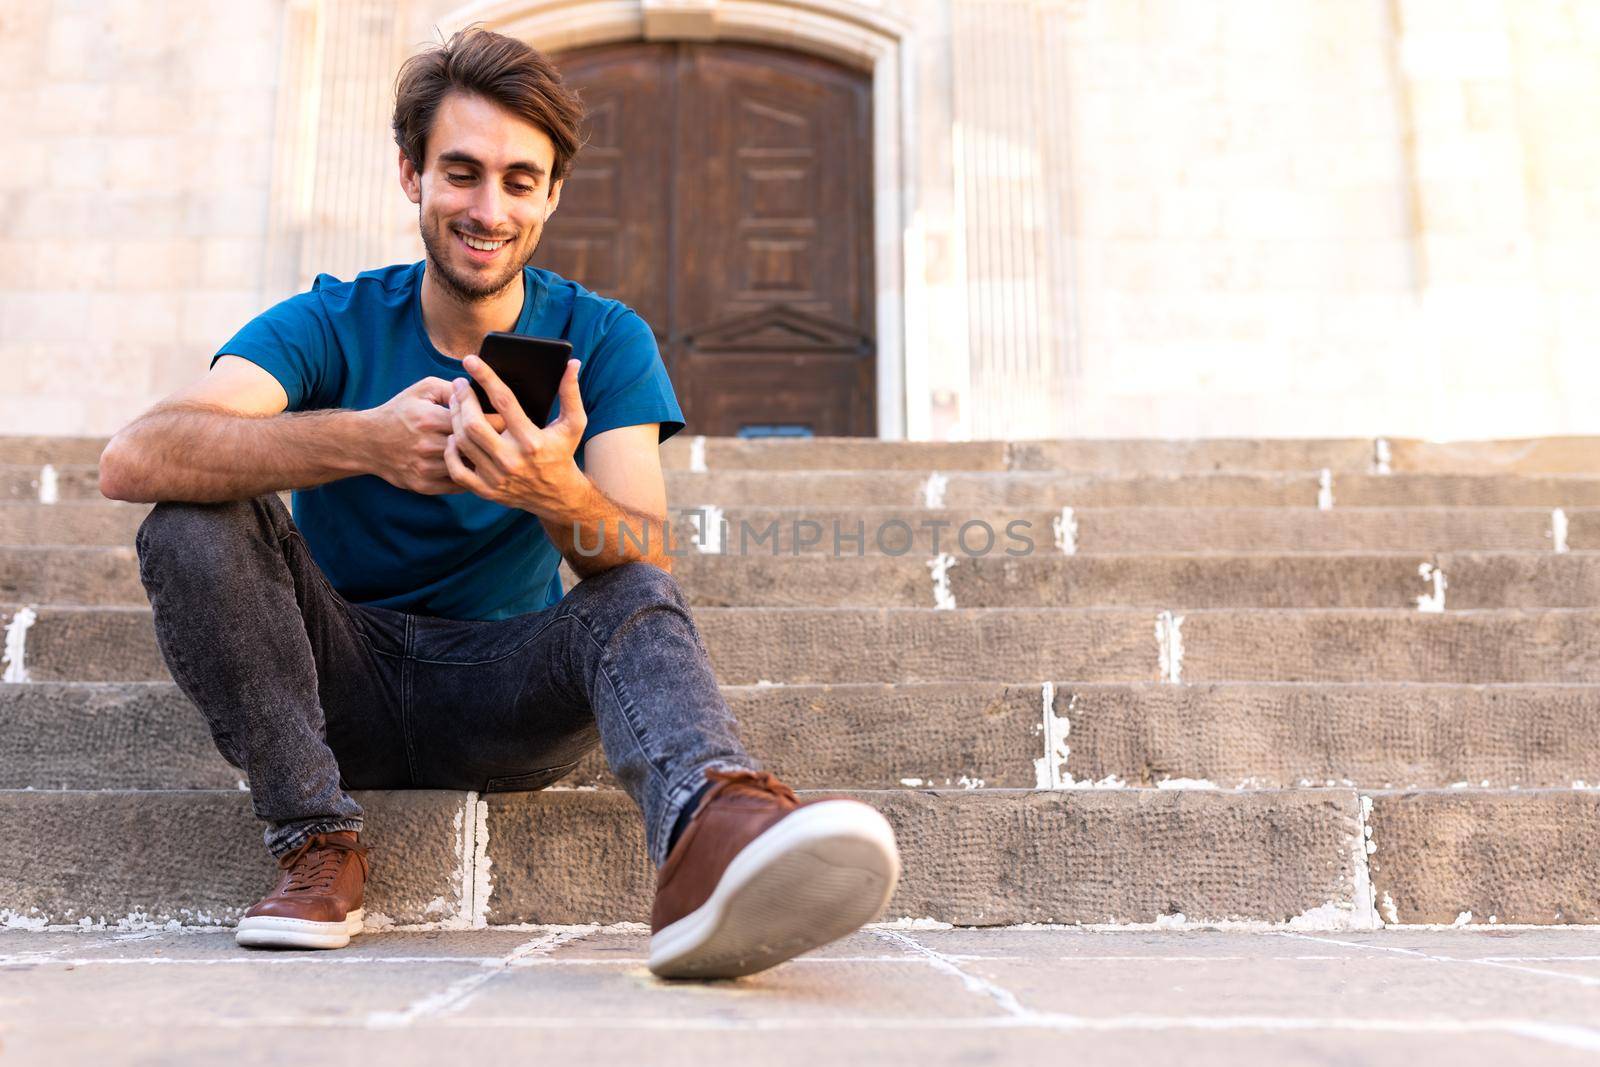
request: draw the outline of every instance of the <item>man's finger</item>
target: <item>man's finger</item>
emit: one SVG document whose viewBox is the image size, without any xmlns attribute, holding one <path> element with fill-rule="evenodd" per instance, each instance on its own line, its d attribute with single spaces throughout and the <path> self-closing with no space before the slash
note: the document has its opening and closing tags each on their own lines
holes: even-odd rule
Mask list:
<svg viewBox="0 0 1600 1067">
<path fill-rule="evenodd" d="M 489 488 L 475 472 L 467 467 L 457 446 L 457 439 L 453 434 L 447 441 L 444 456 L 446 467 L 452 481 L 457 485 L 465 488 L 481 496 L 488 496 L 490 492 Z"/>
<path fill-rule="evenodd" d="M 425 431 L 442 435 L 451 432 L 453 428 L 453 420 L 449 405 L 449 397 L 447 393 L 442 405 L 436 409 L 425 409 L 420 418 L 420 428 Z"/>
<path fill-rule="evenodd" d="M 475 394 L 463 383 L 456 388 L 452 398 L 453 432 L 466 459 L 481 472 L 488 474 L 484 469 L 487 463 L 504 470 L 507 466 L 509 446 L 491 427 L 483 414 Z"/>
<path fill-rule="evenodd" d="M 451 389 L 451 383 L 441 378 L 430 376 L 420 380 L 411 387 L 415 394 L 442 406 L 448 406 Z"/>
<path fill-rule="evenodd" d="M 560 421 L 570 422 L 581 430 L 586 424 L 586 412 L 582 400 L 578 380 L 581 363 L 578 359 L 569 359 L 558 388 L 561 414 Z"/>
<path fill-rule="evenodd" d="M 463 430 L 458 430 L 449 436 L 446 445 L 446 454 L 449 454 L 452 442 L 457 453 L 485 482 L 499 482 L 500 470 L 493 455 L 476 442 L 471 434 Z M 469 425 L 463 417 L 463 425 Z"/>
</svg>

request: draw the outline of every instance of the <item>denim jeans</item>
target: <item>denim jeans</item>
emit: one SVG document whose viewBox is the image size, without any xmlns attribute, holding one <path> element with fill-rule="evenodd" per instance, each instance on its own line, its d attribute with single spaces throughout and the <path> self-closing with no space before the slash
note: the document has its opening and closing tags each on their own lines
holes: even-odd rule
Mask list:
<svg viewBox="0 0 1600 1067">
<path fill-rule="evenodd" d="M 422 788 L 485 791 L 538 790 L 563 778 L 598 740 L 614 775 L 642 810 L 650 860 L 660 867 L 676 816 L 712 767 L 760 769 L 742 748 L 685 599 L 674 577 L 650 563 L 629 562 L 583 580 L 548 609 L 499 621 L 453 621 L 349 603 L 330 586 L 281 500 L 271 495 L 234 503 L 158 503 L 136 535 L 141 576 L 152 603 L 157 640 L 174 680 L 200 710 L 224 759 L 247 774 L 254 812 L 269 824 L 263 834 L 270 853 L 281 857 L 313 833 L 362 827 L 362 810 L 347 790 Z"/>
</svg>

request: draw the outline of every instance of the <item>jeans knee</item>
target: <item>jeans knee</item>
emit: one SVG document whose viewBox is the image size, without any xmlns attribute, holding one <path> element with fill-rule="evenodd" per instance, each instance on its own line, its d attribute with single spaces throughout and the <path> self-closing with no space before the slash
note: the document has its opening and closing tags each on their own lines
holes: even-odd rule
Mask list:
<svg viewBox="0 0 1600 1067">
<path fill-rule="evenodd" d="M 142 574 L 148 582 L 152 567 L 171 561 L 187 571 L 205 571 L 209 563 L 224 565 L 239 558 L 241 546 L 250 539 L 260 539 L 263 530 L 271 528 L 276 520 L 272 513 L 273 506 L 282 511 L 282 504 L 274 496 L 251 500 L 201 503 L 170 501 L 157 503 L 140 525 L 134 540 Z"/>
<path fill-rule="evenodd" d="M 618 626 L 642 611 L 657 607 L 668 606 L 688 611 L 688 603 L 675 577 L 655 565 L 636 560 L 621 564 L 582 581 L 571 591 L 575 595 L 581 594 L 594 599 L 590 609 Z"/>
<path fill-rule="evenodd" d="M 648 603 L 670 602 L 682 606 L 686 606 L 684 595 L 676 579 L 672 574 L 653 564 L 635 560 L 621 565 L 608 572 L 616 575 L 614 581 L 619 590 L 626 590 L 626 596 Z"/>
<path fill-rule="evenodd" d="M 246 500 L 215 502 L 164 501 L 156 504 L 142 522 L 136 534 L 136 544 L 141 552 L 170 546 L 187 547 L 197 542 L 208 542 L 227 537 L 231 532 L 254 533 L 265 524 L 271 526 L 274 521 L 273 510 L 282 510 L 282 503 L 273 496 Z"/>
</svg>

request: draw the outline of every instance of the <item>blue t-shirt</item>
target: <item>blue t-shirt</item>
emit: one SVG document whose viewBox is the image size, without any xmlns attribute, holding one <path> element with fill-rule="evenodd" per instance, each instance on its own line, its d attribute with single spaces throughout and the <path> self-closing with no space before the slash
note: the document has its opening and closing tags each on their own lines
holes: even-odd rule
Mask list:
<svg viewBox="0 0 1600 1067">
<path fill-rule="evenodd" d="M 315 559 L 334 587 L 351 602 L 452 619 L 498 619 L 544 609 L 563 598 L 558 553 L 535 514 L 487 501 L 469 492 L 434 496 L 404 491 L 371 474 L 339 480 L 293 494 L 293 513 Z M 216 353 L 240 356 L 270 372 L 286 389 L 289 411 L 375 408 L 424 377 L 465 378 L 461 363 L 438 352 L 424 328 L 419 294 L 426 261 L 363 272 L 348 283 L 320 274 L 309 291 L 286 299 L 253 319 Z M 514 333 L 569 340 L 580 363 L 579 382 L 588 422 L 574 459 L 583 467 L 584 442 L 595 435 L 625 425 L 660 423 L 660 441 L 684 428 L 683 416 L 650 328 L 632 309 L 543 269 L 524 267 L 524 304 Z"/>
</svg>

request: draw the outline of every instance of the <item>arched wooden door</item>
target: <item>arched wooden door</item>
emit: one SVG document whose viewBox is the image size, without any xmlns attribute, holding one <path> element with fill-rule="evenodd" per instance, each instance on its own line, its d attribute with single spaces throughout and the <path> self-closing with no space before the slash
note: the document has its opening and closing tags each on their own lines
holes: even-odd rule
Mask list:
<svg viewBox="0 0 1600 1067">
<path fill-rule="evenodd" d="M 818 435 L 876 435 L 875 313 L 872 231 L 871 94 L 868 75 L 808 56 L 744 44 L 639 42 L 571 52 L 555 57 L 567 82 L 580 91 L 588 112 L 583 147 L 533 262 L 632 306 L 652 325 L 692 434 L 731 434 L 802 428 Z"/>
</svg>

